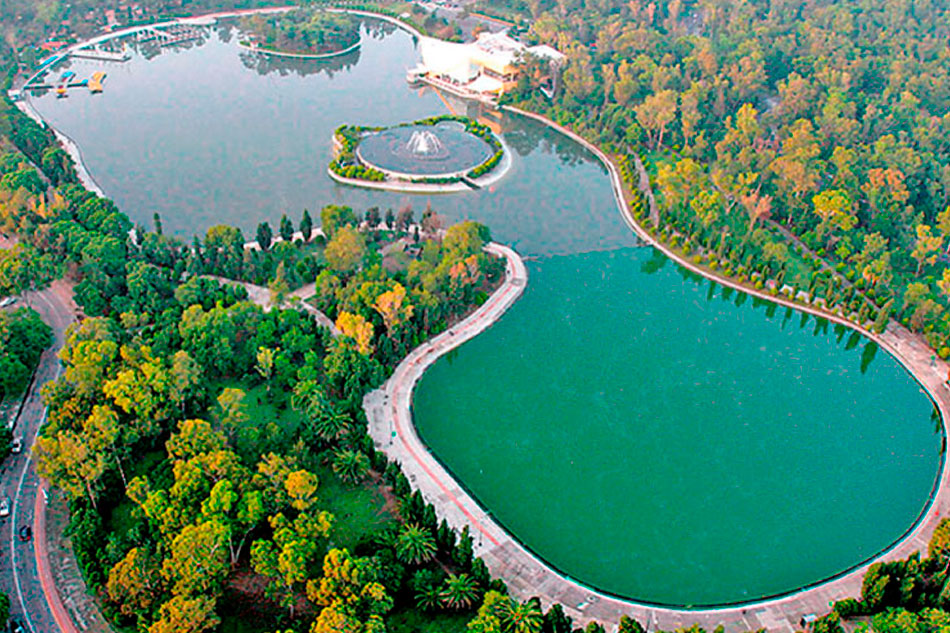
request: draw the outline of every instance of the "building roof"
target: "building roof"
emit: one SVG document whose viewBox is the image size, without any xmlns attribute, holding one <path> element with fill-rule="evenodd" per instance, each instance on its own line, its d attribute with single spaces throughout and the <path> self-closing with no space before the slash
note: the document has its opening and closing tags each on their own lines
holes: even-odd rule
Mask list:
<svg viewBox="0 0 950 633">
<path fill-rule="evenodd" d="M 557 50 L 550 46 L 542 44 L 525 49 L 529 53 L 556 63 L 560 63 L 566 59 L 566 56 Z"/>
<path fill-rule="evenodd" d="M 500 80 L 485 75 L 481 75 L 466 87 L 471 91 L 479 93 L 488 93 L 495 94 L 500 93 L 504 86 Z"/>
<path fill-rule="evenodd" d="M 478 69 L 473 66 L 471 51 L 468 45 L 444 41 L 435 38 L 423 37 L 420 42 L 420 51 L 424 65 L 430 72 L 451 77 L 454 81 L 465 82 L 472 80 L 478 73 Z"/>
</svg>

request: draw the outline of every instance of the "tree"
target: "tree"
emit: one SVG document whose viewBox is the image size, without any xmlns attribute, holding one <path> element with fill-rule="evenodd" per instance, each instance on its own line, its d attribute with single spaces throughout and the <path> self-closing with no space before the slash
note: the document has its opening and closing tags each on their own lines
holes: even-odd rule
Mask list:
<svg viewBox="0 0 950 633">
<path fill-rule="evenodd" d="M 397 557 L 403 562 L 417 565 L 425 562 L 433 558 L 437 549 L 434 539 L 428 531 L 417 524 L 407 523 L 401 527 L 394 544 Z"/>
<path fill-rule="evenodd" d="M 270 392 L 270 381 L 273 375 L 274 367 L 275 354 L 273 349 L 265 347 L 259 347 L 257 357 L 256 369 L 267 385 L 267 391 Z"/>
<path fill-rule="evenodd" d="M 372 354 L 373 325 L 359 314 L 353 314 L 343 310 L 338 317 L 335 325 L 344 336 L 351 338 L 360 354 L 367 355 Z"/>
<path fill-rule="evenodd" d="M 543 620 L 541 610 L 534 601 L 520 602 L 509 599 L 500 605 L 499 617 L 503 628 L 506 633 L 540 633 Z"/>
<path fill-rule="evenodd" d="M 332 239 L 343 226 L 354 227 L 357 223 L 357 219 L 352 209 L 348 206 L 328 205 L 321 210 L 321 227 L 327 239 Z"/>
<path fill-rule="evenodd" d="M 286 242 L 292 241 L 294 230 L 293 223 L 284 213 L 281 217 L 279 227 L 279 233 L 282 239 Z"/>
<path fill-rule="evenodd" d="M 361 452 L 348 448 L 339 450 L 334 453 L 332 464 L 333 471 L 339 475 L 342 480 L 353 483 L 359 482 L 365 476 L 369 469 L 369 460 L 366 455 Z"/>
<path fill-rule="evenodd" d="M 414 308 L 406 299 L 406 288 L 397 282 L 392 289 L 377 296 L 374 302 L 373 307 L 382 317 L 388 333 L 392 334 L 394 328 L 411 318 L 413 313 Z"/>
<path fill-rule="evenodd" d="M 268 285 L 270 305 L 275 308 L 280 308 L 284 303 L 286 297 L 290 291 L 290 287 L 286 277 L 284 261 L 280 261 L 278 265 L 273 278 L 269 281 Z"/>
<path fill-rule="evenodd" d="M 170 547 L 162 566 L 162 575 L 169 584 L 174 594 L 182 596 L 195 596 L 201 594 L 215 593 L 221 589 L 229 568 L 227 543 L 228 539 L 228 528 L 217 520 L 212 519 L 195 525 L 186 526 L 171 542 Z"/>
<path fill-rule="evenodd" d="M 943 518 L 935 529 L 928 544 L 928 554 L 932 557 L 936 555 L 946 555 L 950 550 L 950 518 Z"/>
<path fill-rule="evenodd" d="M 86 439 L 79 434 L 69 430 L 62 430 L 53 435 L 46 435 L 39 438 L 36 445 L 37 471 L 55 486 L 63 490 L 73 499 L 86 495 L 94 509 L 97 505 L 97 494 L 94 489 L 107 468 L 103 453 L 92 451 Z"/>
<path fill-rule="evenodd" d="M 911 256 L 917 263 L 916 275 L 919 276 L 925 264 L 931 264 L 935 263 L 943 241 L 943 236 L 933 234 L 930 226 L 925 224 L 919 224 L 916 228 L 917 237 L 915 243 Z"/>
<path fill-rule="evenodd" d="M 647 96 L 641 104 L 635 107 L 636 119 L 647 133 L 653 150 L 661 147 L 667 126 L 675 120 L 677 108 L 677 93 L 672 90 L 665 90 Z"/>
<path fill-rule="evenodd" d="M 367 209 L 365 213 L 365 221 L 369 229 L 376 229 L 381 221 L 380 209 L 376 206 L 372 206 Z"/>
<path fill-rule="evenodd" d="M 817 237 L 820 241 L 824 233 L 829 229 L 851 230 L 857 224 L 857 218 L 854 213 L 852 204 L 846 191 L 837 189 L 823 191 L 813 197 L 813 211 L 821 220 L 817 230 Z"/>
<path fill-rule="evenodd" d="M 465 221 L 452 226 L 447 230 L 443 240 L 443 248 L 454 257 L 462 257 L 480 253 L 485 243 L 491 240 L 491 236 L 486 226 L 473 221 Z"/>
<path fill-rule="evenodd" d="M 377 580 L 374 566 L 369 558 L 353 558 L 346 549 L 331 549 L 324 558 L 322 578 L 307 583 L 307 597 L 322 609 L 312 629 L 311 633 L 337 633 L 344 631 L 358 633 L 381 633 L 384 629 L 382 616 L 392 608 L 393 601 L 382 584 Z"/>
<path fill-rule="evenodd" d="M 335 232 L 326 247 L 324 254 L 328 264 L 333 270 L 344 273 L 349 273 L 356 269 L 359 265 L 366 253 L 366 246 L 362 235 L 353 228 L 347 225 Z"/>
<path fill-rule="evenodd" d="M 219 407 L 218 419 L 220 428 L 228 438 L 233 438 L 234 434 L 248 422 L 247 406 L 244 401 L 246 394 L 242 389 L 228 387 L 222 390 L 216 400 Z M 184 433 L 186 427 L 182 427 Z M 264 362 L 268 362 L 265 357 Z M 260 361 L 260 353 L 258 363 Z"/>
<path fill-rule="evenodd" d="M 312 237 L 313 229 L 313 221 L 308 209 L 304 209 L 302 218 L 299 225 L 300 231 L 303 237 L 304 243 L 309 242 Z"/>
<path fill-rule="evenodd" d="M 272 230 L 268 222 L 265 221 L 260 223 L 257 228 L 256 235 L 256 239 L 262 251 L 268 251 L 272 243 L 272 239 L 273 235 Z"/>
<path fill-rule="evenodd" d="M 396 230 L 405 232 L 413 222 L 413 209 L 408 204 L 400 209 L 396 217 L 395 224 Z"/>
<path fill-rule="evenodd" d="M 177 595 L 161 606 L 159 613 L 159 619 L 148 628 L 148 633 L 203 633 L 217 627 L 221 621 L 215 613 L 215 600 L 207 596 L 197 596 L 193 597 Z"/>
<path fill-rule="evenodd" d="M 479 608 L 476 617 L 469 623 L 467 628 L 470 633 L 503 633 L 504 630 L 501 619 L 501 613 L 505 606 L 511 599 L 496 591 L 487 591 L 484 596 L 482 605 Z"/>
<path fill-rule="evenodd" d="M 332 517 L 328 512 L 302 512 L 292 521 L 280 513 L 271 517 L 269 522 L 273 531 L 273 539 L 258 539 L 251 546 L 251 563 L 255 571 L 273 579 L 269 591 L 278 598 L 283 606 L 287 607 L 293 617 L 295 599 L 294 586 L 307 580 L 309 567 L 313 558 L 319 550 L 318 539 L 326 536 L 330 528 Z"/>
<path fill-rule="evenodd" d="M 161 584 L 158 562 L 145 548 L 135 547 L 128 551 L 122 560 L 115 564 L 109 573 L 106 588 L 109 600 L 118 607 L 121 614 L 128 616 L 142 616 L 147 614 L 160 594 Z"/>
<path fill-rule="evenodd" d="M 644 629 L 640 623 L 635 619 L 623 614 L 620 621 L 617 633 L 645 633 Z"/>
<path fill-rule="evenodd" d="M 475 580 L 467 574 L 463 573 L 457 575 L 453 573 L 446 578 L 441 594 L 442 603 L 446 606 L 452 609 L 466 609 L 470 608 L 477 598 L 479 593 Z"/>
<path fill-rule="evenodd" d="M 820 159 L 821 149 L 814 132 L 814 125 L 808 119 L 800 119 L 793 124 L 789 136 L 783 141 L 781 154 L 773 161 L 771 168 L 778 177 L 777 182 L 780 188 L 790 198 L 797 200 L 807 193 L 813 191 L 817 188 L 822 167 L 822 163 Z M 790 222 L 792 217 L 791 212 L 788 217 Z"/>
</svg>

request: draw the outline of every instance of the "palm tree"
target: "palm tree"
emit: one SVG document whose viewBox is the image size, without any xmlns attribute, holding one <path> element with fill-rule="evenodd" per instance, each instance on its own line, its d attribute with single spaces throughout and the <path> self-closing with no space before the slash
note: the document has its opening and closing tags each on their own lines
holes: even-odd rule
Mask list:
<svg viewBox="0 0 950 633">
<path fill-rule="evenodd" d="M 323 386 L 316 379 L 308 379 L 298 382 L 294 389 L 291 399 L 291 406 L 296 410 L 309 413 L 318 409 L 318 404 L 322 404 L 326 401 L 326 397 Z"/>
<path fill-rule="evenodd" d="M 369 469 L 369 461 L 366 455 L 358 451 L 351 449 L 343 449 L 335 452 L 332 462 L 332 469 L 336 473 L 345 481 L 355 483 L 361 480 L 365 475 Z"/>
<path fill-rule="evenodd" d="M 434 611 L 442 605 L 442 592 L 439 586 L 435 584 L 426 584 L 417 590 L 415 596 L 416 603 L 419 608 L 426 611 Z"/>
<path fill-rule="evenodd" d="M 501 605 L 501 612 L 499 616 L 504 631 L 508 633 L 540 633 L 543 619 L 542 612 L 534 602 L 530 601 L 523 603 L 510 599 Z"/>
<path fill-rule="evenodd" d="M 428 531 L 414 523 L 407 523 L 401 529 L 396 539 L 395 546 L 397 558 L 406 563 L 413 564 L 420 564 L 433 558 L 437 549 L 434 539 Z"/>
<path fill-rule="evenodd" d="M 464 573 L 456 575 L 452 574 L 446 580 L 441 595 L 442 601 L 445 606 L 454 609 L 469 609 L 478 597 L 478 588 L 474 578 Z"/>
<path fill-rule="evenodd" d="M 316 415 L 310 415 L 311 429 L 322 439 L 329 442 L 339 438 L 345 435 L 349 432 L 351 423 L 348 417 L 343 413 L 329 406 L 325 406 L 314 412 Z"/>
</svg>

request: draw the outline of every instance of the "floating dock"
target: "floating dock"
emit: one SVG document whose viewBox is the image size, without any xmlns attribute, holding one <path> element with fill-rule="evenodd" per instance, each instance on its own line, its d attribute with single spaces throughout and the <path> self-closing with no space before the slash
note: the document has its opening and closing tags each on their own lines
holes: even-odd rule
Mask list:
<svg viewBox="0 0 950 633">
<path fill-rule="evenodd" d="M 126 51 L 117 52 L 92 48 L 87 49 L 80 49 L 70 54 L 72 57 L 101 61 L 124 62 L 131 60 L 131 55 Z"/>
<path fill-rule="evenodd" d="M 101 71 L 96 71 L 88 81 L 88 87 L 91 93 L 101 93 L 103 89 L 103 81 L 106 76 L 106 73 Z"/>
<path fill-rule="evenodd" d="M 58 99 L 66 96 L 70 81 L 75 76 L 75 72 L 71 71 L 66 71 L 61 76 L 59 81 L 56 86 L 56 92 Z"/>
</svg>

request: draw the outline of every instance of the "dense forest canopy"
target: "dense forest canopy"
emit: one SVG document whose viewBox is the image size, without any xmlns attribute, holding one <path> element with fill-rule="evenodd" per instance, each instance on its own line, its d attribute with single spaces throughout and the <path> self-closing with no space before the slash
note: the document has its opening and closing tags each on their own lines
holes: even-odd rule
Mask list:
<svg viewBox="0 0 950 633">
<path fill-rule="evenodd" d="M 534 91 L 532 59 L 518 91 L 505 100 L 545 113 L 617 153 L 639 153 L 650 168 L 654 184 L 675 232 L 721 251 L 734 269 L 770 265 L 767 276 L 782 274 L 803 289 L 821 269 L 800 255 L 798 243 L 779 236 L 779 226 L 829 262 L 881 308 L 892 300 L 895 311 L 913 329 L 928 333 L 931 344 L 950 354 L 946 308 L 950 281 L 943 258 L 950 238 L 950 213 L 946 212 L 950 182 L 948 98 L 950 94 L 950 6 L 936 2 L 680 1 L 486 2 L 478 7 L 523 21 L 525 39 L 554 45 L 570 56 L 553 102 Z"/>
</svg>

